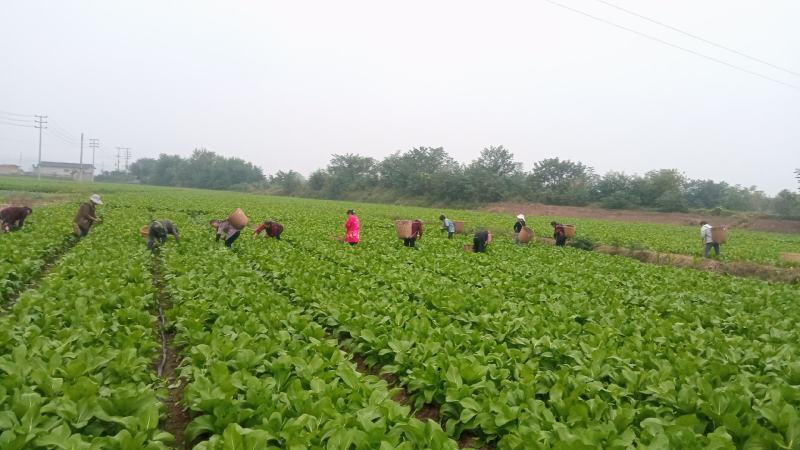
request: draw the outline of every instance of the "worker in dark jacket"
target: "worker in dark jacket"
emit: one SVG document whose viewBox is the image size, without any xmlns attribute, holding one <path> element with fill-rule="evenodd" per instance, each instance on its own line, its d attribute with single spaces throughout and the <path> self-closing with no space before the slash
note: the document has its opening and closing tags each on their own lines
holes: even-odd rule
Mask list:
<svg viewBox="0 0 800 450">
<path fill-rule="evenodd" d="M 4 232 L 12 231 L 20 229 L 23 227 L 26 217 L 32 213 L 32 208 L 26 207 L 11 206 L 0 210 L 0 221 Z"/>
<path fill-rule="evenodd" d="M 558 246 L 564 247 L 566 243 L 567 238 L 566 234 L 566 230 L 563 224 L 554 221 L 550 225 L 554 228 L 554 232 L 553 236 L 555 240 L 555 245 Z"/>
<path fill-rule="evenodd" d="M 216 230 L 216 240 L 218 241 L 223 235 L 225 238 L 225 246 L 231 247 L 233 243 L 240 235 L 241 231 L 235 227 L 227 220 L 216 219 L 210 221 L 211 226 Z"/>
<path fill-rule="evenodd" d="M 89 201 L 88 201 L 81 204 L 75 218 L 76 235 L 83 238 L 88 233 L 93 224 L 101 221 L 96 215 L 96 205 L 102 205 L 103 203 L 99 195 L 94 194 L 90 196 Z"/>
<path fill-rule="evenodd" d="M 481 253 L 485 252 L 488 244 L 491 243 L 492 237 L 491 232 L 487 230 L 483 230 L 475 233 L 473 240 L 473 252 L 477 253 Z"/>
<path fill-rule="evenodd" d="M 421 239 L 423 232 L 423 224 L 421 220 L 417 219 L 412 221 L 411 233 L 411 237 L 404 239 L 404 246 L 411 247 L 415 247 L 416 240 Z"/>
<path fill-rule="evenodd" d="M 522 230 L 526 225 L 525 218 L 523 214 L 519 214 L 516 221 L 513 226 L 514 236 L 514 241 L 515 245 L 520 243 L 519 239 L 519 235 Z"/>
<path fill-rule="evenodd" d="M 170 234 L 175 237 L 176 242 L 179 242 L 179 233 L 177 228 L 171 221 L 164 219 L 152 221 L 149 228 L 148 240 L 147 247 L 152 250 L 154 247 L 157 241 L 162 245 L 166 243 L 167 237 Z"/>
<path fill-rule="evenodd" d="M 280 236 L 284 230 L 284 226 L 277 222 L 273 221 L 266 221 L 254 230 L 253 235 L 254 240 L 262 231 L 266 231 L 265 238 L 275 238 L 276 240 L 280 240 Z"/>
</svg>

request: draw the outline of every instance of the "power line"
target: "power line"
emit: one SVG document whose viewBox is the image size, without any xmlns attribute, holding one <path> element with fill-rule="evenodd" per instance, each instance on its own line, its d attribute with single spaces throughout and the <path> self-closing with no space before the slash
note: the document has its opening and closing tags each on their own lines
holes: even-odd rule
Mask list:
<svg viewBox="0 0 800 450">
<path fill-rule="evenodd" d="M 72 140 L 77 140 L 75 136 L 65 128 L 63 126 L 59 125 L 59 122 L 51 119 L 51 127 L 61 132 L 64 136 L 69 138 Z"/>
<path fill-rule="evenodd" d="M 10 112 L 8 111 L 0 110 L 0 114 L 13 116 L 28 117 L 34 117 L 34 115 L 28 114 L 22 114 Z"/>
<path fill-rule="evenodd" d="M 23 127 L 30 128 L 34 128 L 37 126 L 33 125 L 26 125 L 18 123 L 12 122 L 6 122 L 5 119 L 0 118 L 0 124 L 11 126 Z"/>
<path fill-rule="evenodd" d="M 61 141 L 65 143 L 73 146 L 78 144 L 77 142 L 70 139 L 58 133 L 53 129 L 49 129 L 46 133 L 47 135 L 58 138 Z"/>
<path fill-rule="evenodd" d="M 69 141 L 76 142 L 76 140 L 69 134 L 64 132 L 60 129 L 55 127 L 50 124 L 51 125 L 48 130 L 48 133 L 51 133 L 55 135 Z"/>
<path fill-rule="evenodd" d="M 543 0 L 551 4 L 606 24 L 635 34 L 660 43 L 667 46 L 692 54 L 742 72 L 768 80 L 791 88 L 800 91 L 800 86 L 788 83 L 782 81 L 751 70 L 743 68 L 714 57 L 692 50 L 653 36 L 593 15 L 583 11 L 552 0 Z"/>
<path fill-rule="evenodd" d="M 1 117 L 0 115 L 0 120 L 16 122 L 29 123 L 33 123 L 34 119 L 33 116 L 24 119 L 20 118 L 6 117 Z"/>
<path fill-rule="evenodd" d="M 785 72 L 800 77 L 800 73 L 777 65 L 756 57 L 729 47 L 712 41 L 670 25 L 635 12 L 627 9 L 605 0 L 594 0 L 596 1 L 629 14 L 650 22 L 677 32 L 713 46 L 730 52 L 751 60 Z"/>
</svg>

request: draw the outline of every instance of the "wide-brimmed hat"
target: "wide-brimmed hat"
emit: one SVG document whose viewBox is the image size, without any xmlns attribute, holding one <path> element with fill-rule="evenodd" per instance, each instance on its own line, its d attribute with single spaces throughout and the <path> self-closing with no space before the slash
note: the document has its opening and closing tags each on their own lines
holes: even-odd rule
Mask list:
<svg viewBox="0 0 800 450">
<path fill-rule="evenodd" d="M 517 219 L 524 220 L 525 220 L 525 218 L 523 214 L 519 214 L 518 216 L 517 214 Z"/>
<path fill-rule="evenodd" d="M 103 203 L 99 195 L 97 194 L 92 194 L 89 199 L 92 202 L 99 205 L 102 205 Z"/>
</svg>

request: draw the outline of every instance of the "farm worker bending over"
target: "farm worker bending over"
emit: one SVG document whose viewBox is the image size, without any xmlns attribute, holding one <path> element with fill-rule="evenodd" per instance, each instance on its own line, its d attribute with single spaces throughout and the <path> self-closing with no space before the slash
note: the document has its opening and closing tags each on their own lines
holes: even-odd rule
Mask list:
<svg viewBox="0 0 800 450">
<path fill-rule="evenodd" d="M 705 221 L 700 222 L 701 227 L 700 232 L 701 240 L 704 245 L 703 252 L 703 258 L 709 258 L 710 249 L 714 248 L 715 253 L 716 257 L 720 255 L 720 247 L 718 242 L 714 242 L 712 235 L 712 226 Z"/>
<path fill-rule="evenodd" d="M 80 237 L 85 237 L 95 222 L 101 222 L 101 220 L 96 217 L 96 205 L 102 205 L 103 203 L 99 195 L 97 193 L 90 196 L 89 201 L 82 203 L 79 208 L 75 218 L 76 234 Z"/>
<path fill-rule="evenodd" d="M 240 230 L 236 229 L 228 220 L 223 220 L 217 219 L 210 221 L 210 225 L 216 230 L 216 240 L 219 241 L 220 237 L 224 236 L 225 238 L 224 242 L 226 247 L 231 247 L 233 243 L 240 235 Z"/>
<path fill-rule="evenodd" d="M 455 232 L 455 224 L 444 215 L 443 214 L 438 217 L 440 218 L 438 219 L 442 221 L 442 230 L 444 231 L 446 230 L 448 234 L 448 239 L 452 239 Z"/>
<path fill-rule="evenodd" d="M 348 217 L 344 225 L 345 229 L 345 242 L 346 242 L 353 246 L 359 243 L 360 239 L 360 223 L 358 218 L 356 215 L 354 210 L 351 209 L 347 211 Z"/>
<path fill-rule="evenodd" d="M 523 214 L 519 214 L 515 223 L 513 227 L 514 235 L 514 243 L 517 244 L 519 243 L 519 235 L 521 231 L 526 225 L 525 218 Z"/>
<path fill-rule="evenodd" d="M 167 237 L 170 234 L 175 237 L 176 242 L 179 242 L 179 233 L 177 228 L 171 221 L 164 219 L 152 221 L 149 228 L 148 240 L 147 247 L 152 250 L 157 240 L 162 245 L 166 243 Z"/>
<path fill-rule="evenodd" d="M 2 221 L 2 230 L 8 232 L 23 228 L 26 217 L 32 213 L 32 209 L 28 207 L 15 207 L 11 206 L 0 210 L 0 221 Z"/>
<path fill-rule="evenodd" d="M 564 247 L 567 239 L 566 232 L 564 225 L 556 222 L 552 220 L 551 225 L 554 229 L 554 233 L 553 236 L 555 240 L 555 245 L 558 246 Z"/>
<path fill-rule="evenodd" d="M 491 232 L 484 230 L 475 233 L 473 240 L 473 252 L 478 253 L 485 252 L 487 245 L 491 243 L 492 237 Z"/>
<path fill-rule="evenodd" d="M 404 240 L 404 246 L 411 247 L 415 247 L 415 243 L 417 239 L 421 239 L 423 232 L 423 224 L 421 220 L 417 219 L 412 222 L 412 226 L 411 231 L 413 236 Z"/>
<path fill-rule="evenodd" d="M 279 240 L 284 228 L 280 223 L 273 221 L 266 221 L 254 230 L 253 235 L 254 240 L 262 231 L 266 231 L 265 235 L 266 239 L 271 237 Z"/>
</svg>

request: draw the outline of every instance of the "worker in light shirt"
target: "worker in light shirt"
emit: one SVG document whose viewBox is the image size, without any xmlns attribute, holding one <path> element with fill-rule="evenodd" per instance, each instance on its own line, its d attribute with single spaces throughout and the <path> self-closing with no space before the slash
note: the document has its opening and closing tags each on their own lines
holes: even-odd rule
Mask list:
<svg viewBox="0 0 800 450">
<path fill-rule="evenodd" d="M 720 248 L 719 243 L 715 242 L 712 236 L 712 226 L 705 221 L 701 221 L 700 224 L 701 225 L 700 234 L 701 240 L 704 246 L 703 251 L 703 257 L 708 259 L 711 248 L 713 248 L 716 256 L 720 256 Z"/>
<path fill-rule="evenodd" d="M 447 231 L 448 239 L 452 239 L 455 232 L 455 224 L 443 214 L 439 218 L 442 222 L 442 230 Z"/>
<path fill-rule="evenodd" d="M 210 221 L 210 225 L 216 230 L 216 239 L 218 242 L 220 238 L 224 236 L 224 242 L 226 247 L 231 247 L 233 243 L 240 235 L 241 231 L 233 226 L 228 220 L 215 219 Z"/>
</svg>

